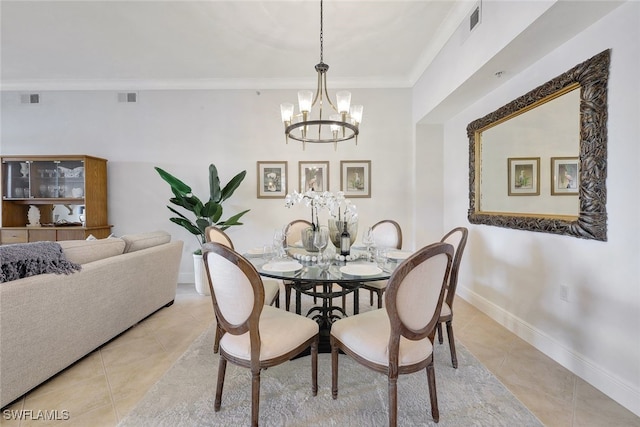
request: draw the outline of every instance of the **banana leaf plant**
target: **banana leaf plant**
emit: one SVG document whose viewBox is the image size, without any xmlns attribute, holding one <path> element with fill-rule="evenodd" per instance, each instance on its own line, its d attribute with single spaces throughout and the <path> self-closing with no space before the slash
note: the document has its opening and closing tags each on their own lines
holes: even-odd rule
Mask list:
<svg viewBox="0 0 640 427">
<path fill-rule="evenodd" d="M 206 203 L 192 193 L 192 188 L 179 179 L 159 167 L 155 167 L 161 178 L 169 184 L 174 196 L 169 199 L 170 203 L 184 209 L 196 217 L 191 219 L 179 211 L 170 206 L 166 207 L 177 217 L 170 217 L 171 221 L 183 227 L 192 234 L 196 236 L 200 245 L 205 244 L 205 228 L 213 224 L 223 230 L 233 226 L 243 225 L 238 220 L 250 210 L 245 210 L 232 216 L 225 220 L 221 220 L 223 213 L 223 202 L 231 197 L 246 176 L 246 170 L 239 173 L 230 180 L 225 186 L 221 187 L 217 169 L 214 164 L 209 164 L 209 197 Z M 200 249 L 194 253 L 201 253 Z"/>
</svg>

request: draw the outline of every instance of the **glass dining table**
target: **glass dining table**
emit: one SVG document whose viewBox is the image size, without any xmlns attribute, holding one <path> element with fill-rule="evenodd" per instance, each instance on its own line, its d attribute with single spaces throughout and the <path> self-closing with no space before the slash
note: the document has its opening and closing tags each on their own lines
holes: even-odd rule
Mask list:
<svg viewBox="0 0 640 427">
<path fill-rule="evenodd" d="M 331 324 L 335 321 L 348 315 L 343 308 L 333 304 L 333 299 L 353 293 L 353 314 L 359 314 L 359 288 L 368 282 L 383 280 L 388 280 L 399 261 L 390 259 L 381 268 L 375 263 L 364 259 L 364 253 L 352 252 L 354 259 L 348 261 L 335 258 L 326 270 L 318 266 L 314 259 L 317 254 L 307 253 L 303 249 L 291 248 L 286 250 L 287 256 L 268 260 L 256 256 L 248 258 L 261 276 L 285 281 L 291 284 L 295 290 L 296 299 L 295 304 L 296 313 L 301 313 L 301 295 L 305 294 L 314 297 L 319 303 L 311 307 L 305 315 L 315 320 L 320 325 L 320 352 L 330 352 L 329 335 Z"/>
</svg>

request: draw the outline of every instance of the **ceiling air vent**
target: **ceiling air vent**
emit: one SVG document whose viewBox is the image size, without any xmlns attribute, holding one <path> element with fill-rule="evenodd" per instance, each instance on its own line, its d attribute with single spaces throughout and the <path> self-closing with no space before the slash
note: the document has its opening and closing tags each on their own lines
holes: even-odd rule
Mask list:
<svg viewBox="0 0 640 427">
<path fill-rule="evenodd" d="M 21 94 L 21 103 L 24 104 L 39 104 L 40 102 L 40 94 L 36 93 L 32 93 L 28 94 Z"/>
<path fill-rule="evenodd" d="M 137 93 L 135 92 L 129 92 L 125 93 L 118 93 L 118 102 L 125 103 L 136 103 L 137 101 Z"/>
</svg>

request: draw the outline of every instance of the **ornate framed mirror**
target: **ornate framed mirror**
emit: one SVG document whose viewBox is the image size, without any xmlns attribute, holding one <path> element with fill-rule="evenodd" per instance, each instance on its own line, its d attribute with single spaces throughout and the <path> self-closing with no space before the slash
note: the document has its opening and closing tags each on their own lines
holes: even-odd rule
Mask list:
<svg viewBox="0 0 640 427">
<path fill-rule="evenodd" d="M 469 141 L 469 206 L 468 218 L 471 223 L 550 233 L 606 241 L 607 109 L 607 89 L 611 49 L 591 58 L 493 112 L 467 125 Z"/>
</svg>

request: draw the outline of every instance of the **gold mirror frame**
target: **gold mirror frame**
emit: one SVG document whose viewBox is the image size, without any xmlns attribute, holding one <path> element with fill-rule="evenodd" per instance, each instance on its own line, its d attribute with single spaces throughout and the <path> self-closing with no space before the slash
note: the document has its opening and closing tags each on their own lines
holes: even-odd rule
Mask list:
<svg viewBox="0 0 640 427">
<path fill-rule="evenodd" d="M 607 241 L 606 186 L 607 164 L 607 91 L 611 49 L 608 49 L 582 63 L 495 111 L 470 123 L 467 127 L 467 133 L 469 140 L 469 196 L 470 204 L 468 215 L 470 223 L 572 236 L 603 241 Z M 509 117 L 529 108 L 534 104 L 576 85 L 580 85 L 580 141 L 579 154 L 580 176 L 579 199 L 579 214 L 575 220 L 547 215 L 531 214 L 507 214 L 482 212 L 476 202 L 476 194 L 480 195 L 480 172 L 481 168 L 480 143 L 481 131 Z"/>
</svg>

